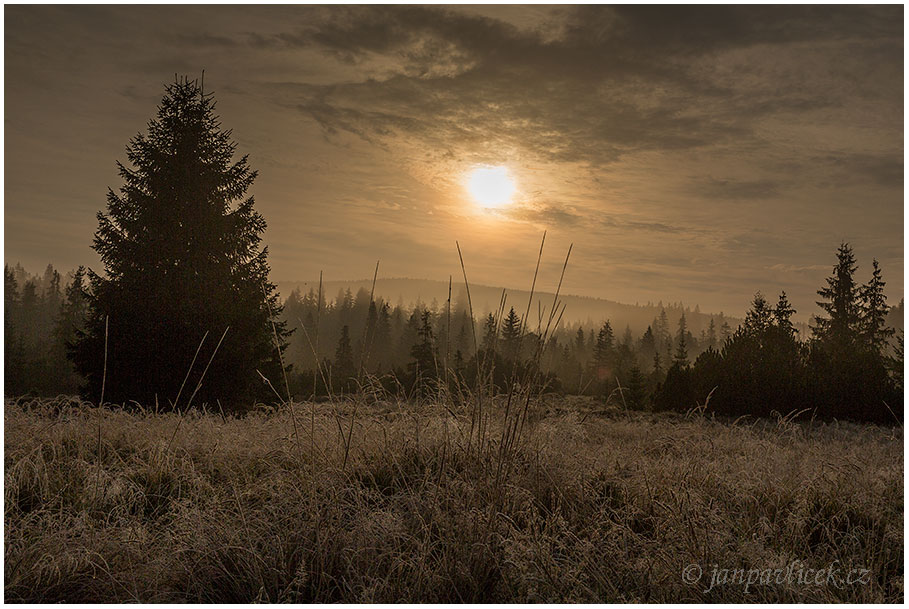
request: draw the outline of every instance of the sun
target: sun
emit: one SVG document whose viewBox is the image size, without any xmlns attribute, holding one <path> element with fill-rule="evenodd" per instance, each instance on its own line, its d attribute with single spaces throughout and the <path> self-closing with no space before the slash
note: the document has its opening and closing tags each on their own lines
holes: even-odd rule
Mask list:
<svg viewBox="0 0 909 609">
<path fill-rule="evenodd" d="M 509 204 L 516 190 L 516 186 L 506 167 L 502 166 L 482 166 L 476 168 L 468 175 L 466 187 L 469 193 L 480 206 L 487 209 L 496 208 Z"/>
</svg>

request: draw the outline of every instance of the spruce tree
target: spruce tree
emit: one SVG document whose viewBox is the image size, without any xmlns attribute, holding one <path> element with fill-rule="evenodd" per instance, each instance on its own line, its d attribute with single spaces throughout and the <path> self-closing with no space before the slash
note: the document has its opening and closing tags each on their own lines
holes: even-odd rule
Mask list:
<svg viewBox="0 0 909 609">
<path fill-rule="evenodd" d="M 14 394 L 20 392 L 25 384 L 24 365 L 24 348 L 20 325 L 20 303 L 17 282 L 14 271 L 6 264 L 4 270 L 4 389 L 7 395 Z"/>
<path fill-rule="evenodd" d="M 71 362 L 67 360 L 67 355 L 83 330 L 88 313 L 88 307 L 85 283 L 85 268 L 80 265 L 73 275 L 71 282 L 66 286 L 63 300 L 56 317 L 54 329 L 54 338 L 52 350 L 52 362 L 59 372 L 62 387 L 69 391 L 78 391 L 79 379 Z"/>
<path fill-rule="evenodd" d="M 721 326 L 721 339 L 724 344 L 728 341 L 732 334 L 731 328 L 727 321 L 724 320 Z"/>
<path fill-rule="evenodd" d="M 244 156 L 234 162 L 236 147 L 229 130 L 222 129 L 211 93 L 204 93 L 198 82 L 182 79 L 167 86 L 155 118 L 148 123 L 147 133 L 136 135 L 125 149 L 130 167 L 117 163 L 123 183 L 118 192 L 108 191 L 106 212 L 98 212 L 99 225 L 93 244 L 105 267 L 103 275 L 89 271 L 89 318 L 71 356 L 87 382 L 83 392 L 86 398 L 97 401 L 105 384 L 105 400 L 123 404 L 131 400 L 167 408 L 187 383 L 176 406 L 182 409 L 199 386 L 197 404 L 216 401 L 242 407 L 267 394 L 257 370 L 279 388 L 282 374 L 279 351 L 285 347 L 288 333 L 277 317 L 281 309 L 274 286 L 268 279 L 267 248 L 259 246 L 266 224 L 247 192 L 257 176 Z M 108 351 L 106 381 L 103 354 Z"/>
<path fill-rule="evenodd" d="M 903 391 L 904 360 L 904 331 L 900 330 L 899 334 L 896 336 L 895 343 L 893 347 L 893 354 L 887 358 L 888 367 L 895 386 L 901 394 Z"/>
<path fill-rule="evenodd" d="M 484 352 L 489 353 L 493 352 L 495 350 L 498 336 L 498 330 L 495 316 L 491 313 L 489 313 L 486 318 L 484 323 L 483 338 L 481 348 Z"/>
<path fill-rule="evenodd" d="M 575 356 L 581 364 L 585 364 L 587 361 L 587 350 L 586 345 L 587 345 L 584 332 L 583 327 L 579 327 L 575 335 L 574 346 Z"/>
<path fill-rule="evenodd" d="M 773 312 L 773 316 L 776 322 L 777 327 L 788 336 L 793 337 L 797 332 L 792 323 L 790 318 L 797 312 L 792 307 L 788 300 L 786 293 L 783 290 L 780 294 L 778 302 Z"/>
<path fill-rule="evenodd" d="M 828 416 L 879 422 L 892 420 L 893 415 L 885 405 L 903 399 L 898 394 L 895 380 L 889 372 L 887 362 L 880 351 L 875 350 L 871 335 L 882 329 L 876 321 L 869 323 L 869 298 L 876 308 L 886 306 L 881 299 L 883 283 L 878 269 L 867 286 L 857 285 L 854 278 L 856 263 L 851 247 L 843 242 L 837 253 L 838 260 L 831 276 L 827 278 L 827 286 L 817 292 L 825 299 L 817 303 L 829 316 L 815 318 L 814 337 L 810 352 L 810 366 L 809 393 Z M 877 312 L 871 316 L 883 320 L 883 316 Z"/>
<path fill-rule="evenodd" d="M 344 325 L 341 330 L 341 334 L 336 348 L 334 360 L 332 367 L 332 376 L 333 384 L 346 390 L 351 386 L 351 379 L 356 375 L 353 352 L 351 345 L 349 331 L 349 326 Z"/>
<path fill-rule="evenodd" d="M 614 347 L 614 335 L 609 320 L 604 322 L 597 336 L 594 351 L 594 363 L 597 368 L 608 366 L 612 358 Z"/>
<path fill-rule="evenodd" d="M 657 321 L 655 321 L 654 327 L 659 349 L 667 350 L 671 349 L 671 334 L 670 334 L 668 318 L 665 309 L 661 308 L 660 314 Z"/>
<path fill-rule="evenodd" d="M 625 393 L 625 397 L 626 403 L 629 408 L 638 410 L 643 408 L 646 402 L 646 379 L 639 366 L 635 363 L 632 367 L 628 377 L 628 384 Z"/>
<path fill-rule="evenodd" d="M 514 362 L 518 360 L 520 353 L 521 331 L 521 319 L 516 313 L 513 307 L 511 307 L 508 314 L 504 320 L 502 327 L 503 354 L 506 360 Z"/>
<path fill-rule="evenodd" d="M 866 346 L 879 354 L 884 354 L 888 349 L 890 337 L 895 333 L 894 329 L 887 327 L 887 316 L 889 309 L 886 303 L 886 298 L 884 291 L 885 282 L 883 281 L 878 261 L 874 258 L 872 276 L 869 282 L 860 288 L 861 304 L 861 318 L 860 329 L 862 338 Z"/>
<path fill-rule="evenodd" d="M 438 366 L 434 334 L 432 327 L 432 312 L 426 309 L 421 316 L 421 322 L 417 342 L 411 347 L 411 354 L 412 360 L 409 365 L 409 370 L 414 382 L 414 386 L 421 395 L 425 395 L 429 387 L 428 381 L 439 376 Z"/>
<path fill-rule="evenodd" d="M 854 345 L 861 329 L 861 304 L 859 298 L 859 289 L 855 282 L 854 275 L 856 268 L 855 258 L 851 247 L 846 243 L 842 243 L 837 252 L 837 263 L 831 276 L 826 279 L 828 285 L 817 292 L 824 300 L 816 302 L 828 315 L 828 317 L 815 316 L 814 336 L 823 342 L 840 349 L 848 348 Z"/>
<path fill-rule="evenodd" d="M 757 337 L 763 336 L 773 323 L 774 312 L 764 296 L 757 291 L 752 302 L 752 308 L 747 312 L 743 326 L 743 330 L 750 336 Z"/>
<path fill-rule="evenodd" d="M 390 307 L 387 302 L 383 302 L 378 312 L 375 335 L 373 342 L 372 348 L 375 355 L 373 359 L 375 363 L 374 367 L 378 370 L 390 370 L 392 365 L 388 362 L 389 352 L 388 347 L 391 341 L 391 320 Z"/>
<path fill-rule="evenodd" d="M 44 286 L 43 305 L 45 310 L 42 319 L 43 330 L 49 333 L 53 332 L 54 321 L 59 312 L 63 297 L 60 273 L 48 265 L 45 275 Z"/>
<path fill-rule="evenodd" d="M 633 336 L 631 331 L 630 326 L 626 325 L 625 331 L 623 332 L 623 336 L 620 345 L 629 351 L 633 348 Z M 690 338 L 690 333 L 688 335 Z"/>
<path fill-rule="evenodd" d="M 681 367 L 685 367 L 689 365 L 687 349 L 687 325 L 684 313 L 680 316 L 677 340 L 677 348 L 673 358 L 673 363 Z"/>
<path fill-rule="evenodd" d="M 361 373 L 363 368 L 369 369 L 374 352 L 375 337 L 378 323 L 378 310 L 375 300 L 370 300 L 368 307 L 366 325 L 364 335 L 365 343 L 363 352 L 360 358 L 360 363 Z"/>
<path fill-rule="evenodd" d="M 645 359 L 650 358 L 656 351 L 656 346 L 654 333 L 651 326 L 648 326 L 640 341 L 640 353 L 642 358 Z"/>
</svg>

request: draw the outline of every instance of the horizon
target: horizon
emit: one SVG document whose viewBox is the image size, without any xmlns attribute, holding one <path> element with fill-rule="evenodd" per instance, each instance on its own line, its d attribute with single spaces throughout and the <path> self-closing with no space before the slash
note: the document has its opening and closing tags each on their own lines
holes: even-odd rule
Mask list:
<svg viewBox="0 0 909 609">
<path fill-rule="evenodd" d="M 752 294 L 748 301 L 742 305 L 741 310 L 714 310 L 703 308 L 699 302 L 687 302 L 670 298 L 663 298 L 655 300 L 628 302 L 600 296 L 591 296 L 561 291 L 561 297 L 600 301 L 631 307 L 662 307 L 673 310 L 680 306 L 686 311 L 690 311 L 703 315 L 741 322 L 756 293 Z M 297 285 L 305 285 L 316 291 L 319 279 L 298 279 L 272 278 L 282 302 L 286 300 L 293 289 L 285 293 L 281 290 L 282 286 Z M 801 328 L 806 330 L 820 311 L 816 302 L 812 302 L 816 309 L 804 314 L 802 309 L 797 308 L 793 318 Z M 528 287 L 516 287 L 487 283 L 471 282 L 470 286 L 483 289 L 506 290 L 509 294 L 520 293 L 529 293 Z M 395 276 L 377 276 L 375 281 L 399 281 L 430 282 L 442 285 L 448 284 L 445 280 L 430 278 Z M 347 285 L 362 284 L 368 285 L 373 282 L 373 278 L 367 277 L 356 279 L 336 279 L 323 277 L 323 284 L 343 284 Z M 28 276 L 40 278 L 42 273 L 34 272 L 17 261 L 12 264 L 5 262 L 12 268 L 20 265 Z M 453 300 L 459 289 L 463 292 L 464 288 L 463 279 L 459 284 L 452 275 L 452 294 Z M 573 318 L 570 309 L 566 309 L 567 319 L 601 321 L 608 318 L 604 314 L 603 319 L 595 318 L 588 315 L 587 318 Z M 536 295 L 554 295 L 555 286 L 551 288 L 539 288 L 534 291 Z M 76 268 L 66 269 L 54 267 L 66 279 Z M 905 299 L 901 295 L 898 301 L 888 302 L 891 309 L 899 306 Z M 769 294 L 761 292 L 763 296 L 773 303 L 779 294 Z M 416 300 L 404 301 L 408 308 L 416 304 Z M 334 295 L 325 293 L 324 297 L 330 302 Z M 310 290 L 301 291 L 304 295 Z"/>
</svg>

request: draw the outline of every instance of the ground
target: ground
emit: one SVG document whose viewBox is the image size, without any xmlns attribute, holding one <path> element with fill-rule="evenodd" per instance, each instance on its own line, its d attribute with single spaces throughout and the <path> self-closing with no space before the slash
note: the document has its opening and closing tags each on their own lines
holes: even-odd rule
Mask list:
<svg viewBox="0 0 909 609">
<path fill-rule="evenodd" d="M 455 406 L 341 402 L 284 406 L 237 418 L 209 412 L 184 415 L 101 409 L 70 399 L 5 401 L 5 599 L 9 601 L 191 601 L 504 602 L 671 601 L 808 601 L 901 602 L 903 598 L 903 428 L 780 420 L 715 421 L 708 415 L 673 416 L 605 410 L 583 401 L 551 397 L 529 403 L 526 418 L 499 402 L 486 404 L 482 420 Z"/>
</svg>

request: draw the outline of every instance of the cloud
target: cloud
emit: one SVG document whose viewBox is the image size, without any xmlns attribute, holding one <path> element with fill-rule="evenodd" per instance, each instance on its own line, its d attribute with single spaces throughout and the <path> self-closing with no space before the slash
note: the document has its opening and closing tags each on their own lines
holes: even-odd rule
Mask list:
<svg viewBox="0 0 909 609">
<path fill-rule="evenodd" d="M 857 153 L 845 153 L 826 157 L 826 161 L 837 176 L 837 181 L 841 183 L 851 175 L 863 181 L 887 188 L 902 188 L 904 183 L 904 168 L 903 159 L 892 155 Z"/>
<path fill-rule="evenodd" d="M 798 273 L 815 273 L 818 271 L 826 271 L 830 269 L 832 265 L 805 265 L 781 264 L 770 265 L 768 269 L 772 271 Z"/>
<path fill-rule="evenodd" d="M 558 207 L 546 204 L 524 204 L 498 210 L 498 214 L 511 219 L 548 227 L 570 228 L 576 226 L 586 217 L 570 206 L 562 206 Z"/>
<path fill-rule="evenodd" d="M 374 143 L 383 138 L 413 138 L 428 147 L 441 145 L 474 151 L 479 141 L 493 142 L 499 149 L 516 149 L 544 160 L 609 164 L 634 151 L 701 148 L 720 144 L 756 141 L 755 120 L 781 112 L 808 112 L 831 106 L 834 101 L 799 89 L 789 92 L 769 83 L 738 96 L 735 83 L 720 81 L 702 67 L 718 53 L 762 45 L 830 41 L 857 34 L 876 39 L 902 35 L 885 11 L 799 7 L 577 7 L 574 11 L 554 16 L 548 26 L 529 31 L 490 17 L 457 13 L 440 8 L 370 6 L 317 12 L 307 25 L 293 31 L 257 39 L 256 44 L 273 47 L 318 49 L 345 63 L 370 65 L 361 81 L 299 87 L 303 101 L 296 106 L 332 134 L 345 131 Z"/>
<path fill-rule="evenodd" d="M 553 228 L 570 230 L 582 227 L 594 232 L 605 229 L 612 233 L 619 232 L 630 233 L 654 233 L 695 235 L 701 233 L 703 229 L 685 228 L 678 226 L 673 226 L 660 222 L 638 220 L 625 214 L 607 213 L 600 210 L 580 208 L 576 206 L 534 202 L 525 202 L 514 206 L 495 210 L 496 214 L 513 220 L 526 222 L 545 228 Z"/>
<path fill-rule="evenodd" d="M 210 48 L 208 47 L 221 48 L 234 48 L 242 45 L 242 41 L 232 37 L 207 33 L 195 33 L 193 34 L 178 34 L 174 37 L 176 41 L 180 46 Z"/>
<path fill-rule="evenodd" d="M 756 200 L 774 198 L 780 196 L 779 182 L 775 180 L 765 179 L 749 180 L 719 179 L 713 177 L 700 181 L 691 188 L 693 194 L 703 198 L 737 200 Z"/>
</svg>

